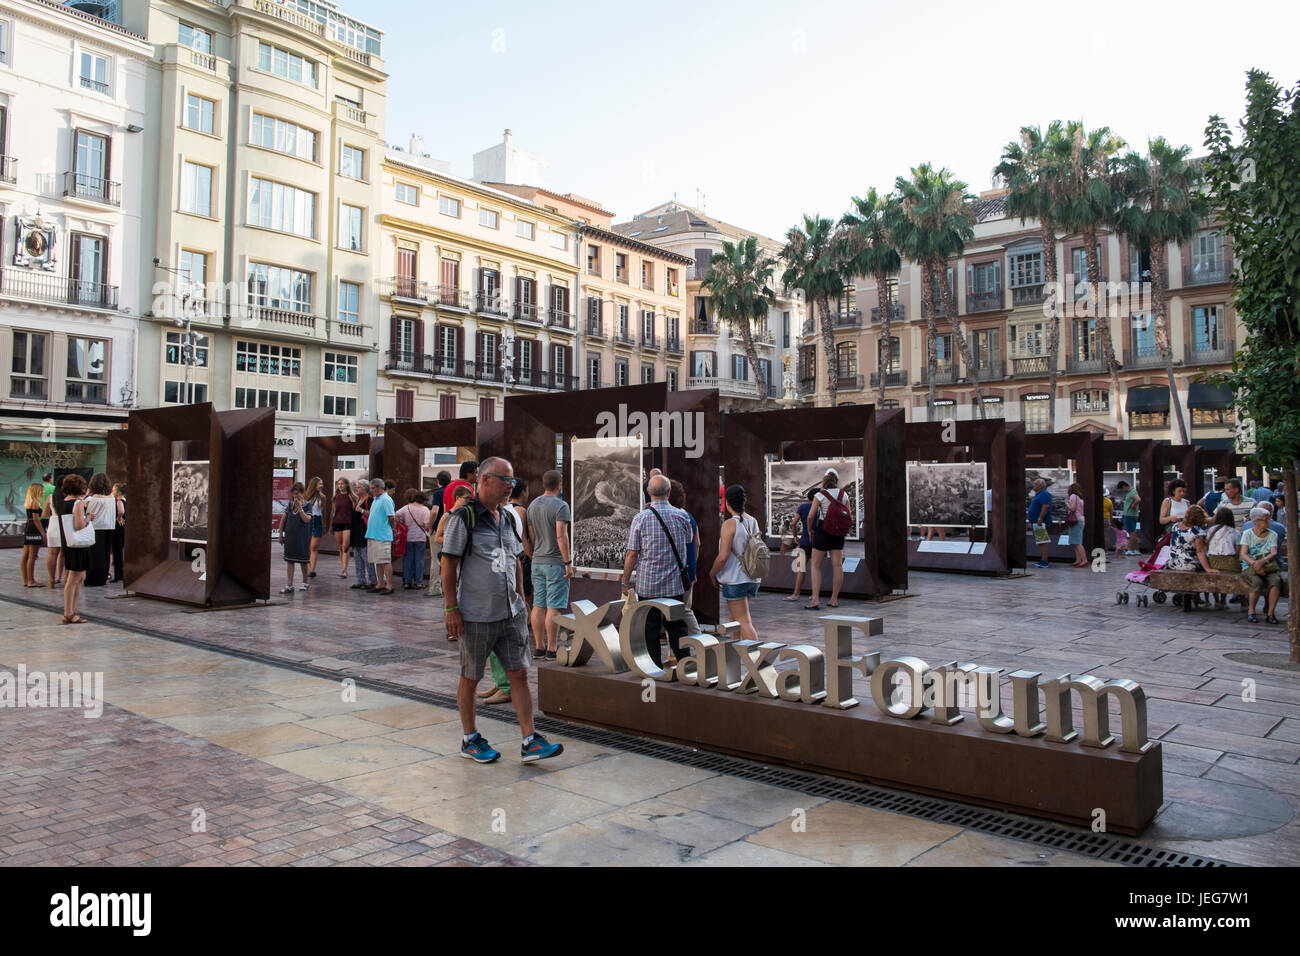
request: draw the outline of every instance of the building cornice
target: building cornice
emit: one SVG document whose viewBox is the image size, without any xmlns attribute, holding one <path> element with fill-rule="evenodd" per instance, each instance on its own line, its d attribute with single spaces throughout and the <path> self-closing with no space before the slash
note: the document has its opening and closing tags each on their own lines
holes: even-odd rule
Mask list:
<svg viewBox="0 0 1300 956">
<path fill-rule="evenodd" d="M 444 183 L 450 188 L 466 192 L 476 197 L 484 197 L 492 201 L 510 205 L 514 213 L 522 213 L 529 217 L 544 220 L 552 225 L 561 226 L 566 231 L 576 228 L 574 222 L 570 218 L 546 209 L 516 195 L 446 173 L 442 173 L 401 159 L 386 152 L 383 165 L 398 168 L 405 172 L 422 177 L 435 184 Z"/>
<path fill-rule="evenodd" d="M 20 16 L 43 25 L 55 31 L 79 38 L 90 38 L 99 45 L 110 46 L 120 51 L 135 54 L 146 60 L 152 54 L 153 48 L 147 38 L 110 21 L 106 21 L 50 0 L 14 0 L 12 10 Z"/>
<path fill-rule="evenodd" d="M 470 251 L 477 254 L 486 253 L 490 256 L 510 260 L 555 272 L 561 272 L 576 279 L 579 271 L 575 264 L 542 256 L 522 250 L 470 237 L 433 226 L 383 213 L 380 220 L 381 229 L 393 233 L 400 232 L 416 234 L 463 251 Z"/>
<path fill-rule="evenodd" d="M 625 235 L 588 224 L 579 224 L 578 233 L 583 236 L 589 235 L 614 244 L 684 266 L 694 265 L 694 259 L 650 243 L 629 237 Z"/>
</svg>

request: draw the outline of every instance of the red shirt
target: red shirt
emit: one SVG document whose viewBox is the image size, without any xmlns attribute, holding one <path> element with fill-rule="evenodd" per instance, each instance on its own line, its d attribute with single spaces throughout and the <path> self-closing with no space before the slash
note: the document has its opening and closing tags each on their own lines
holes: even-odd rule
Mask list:
<svg viewBox="0 0 1300 956">
<path fill-rule="evenodd" d="M 462 486 L 466 487 L 473 491 L 473 487 L 471 483 L 463 479 L 459 479 L 454 480 L 444 489 L 443 504 L 443 508 L 445 512 L 449 512 L 453 509 L 455 488 Z"/>
</svg>

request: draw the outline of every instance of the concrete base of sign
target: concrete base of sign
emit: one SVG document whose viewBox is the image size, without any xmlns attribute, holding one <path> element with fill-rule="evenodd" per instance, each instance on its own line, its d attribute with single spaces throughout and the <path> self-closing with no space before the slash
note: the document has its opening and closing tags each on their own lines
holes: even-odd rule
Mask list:
<svg viewBox="0 0 1300 956">
<path fill-rule="evenodd" d="M 1114 746 L 1103 750 L 985 731 L 970 717 L 953 727 L 931 723 L 925 716 L 907 721 L 880 713 L 867 696 L 857 707 L 842 710 L 670 683 L 654 684 L 654 703 L 644 702 L 641 678 L 550 664 L 538 667 L 538 706 L 547 716 L 690 745 L 709 750 L 1084 826 L 1103 818 L 1106 831 L 1136 836 L 1150 823 L 1163 802 L 1161 745 L 1155 741 L 1143 755 L 1121 753 Z"/>
</svg>

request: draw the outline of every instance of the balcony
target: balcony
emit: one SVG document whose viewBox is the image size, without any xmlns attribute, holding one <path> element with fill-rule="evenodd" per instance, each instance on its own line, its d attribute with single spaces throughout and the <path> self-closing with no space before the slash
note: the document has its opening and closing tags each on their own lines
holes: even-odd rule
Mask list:
<svg viewBox="0 0 1300 956">
<path fill-rule="evenodd" d="M 110 87 L 107 82 L 99 81 L 87 76 L 80 76 L 80 87 L 90 90 L 106 96 L 110 94 Z"/>
<path fill-rule="evenodd" d="M 470 306 L 470 294 L 455 287 L 439 286 L 435 289 L 429 289 L 433 299 L 439 307 L 448 309 L 463 310 L 468 310 Z"/>
<path fill-rule="evenodd" d="M 513 312 L 513 318 L 517 321 L 540 325 L 542 324 L 542 317 L 539 308 L 535 303 L 525 302 L 515 302 Z"/>
<path fill-rule="evenodd" d="M 374 114 L 368 114 L 366 110 L 347 102 L 335 100 L 333 107 L 334 116 L 336 120 L 343 121 L 364 129 L 371 129 L 367 119 L 373 118 Z"/>
<path fill-rule="evenodd" d="M 385 371 L 422 375 L 430 374 L 433 363 L 433 357 L 411 351 L 389 350 L 386 355 Z"/>
<path fill-rule="evenodd" d="M 1017 356 L 1013 355 L 1011 359 L 1013 379 L 1048 377 L 1050 366 L 1050 355 L 1025 355 Z"/>
<path fill-rule="evenodd" d="M 1183 286 L 1196 286 L 1225 283 L 1230 281 L 1232 270 L 1232 262 L 1226 259 L 1219 263 L 1206 263 L 1184 266 L 1183 273 Z"/>
<path fill-rule="evenodd" d="M 107 386 L 103 383 L 68 381 L 65 386 L 65 401 L 92 404 L 107 405 Z"/>
<path fill-rule="evenodd" d="M 589 319 L 585 327 L 585 335 L 592 338 L 599 339 L 605 339 L 605 334 L 603 325 L 600 321 Z"/>
<path fill-rule="evenodd" d="M 680 339 L 676 338 L 668 338 L 665 343 L 666 353 L 679 355 L 684 354 L 684 346 Z"/>
<path fill-rule="evenodd" d="M 636 342 L 627 330 L 619 330 L 613 335 L 612 339 L 615 344 L 631 346 Z"/>
<path fill-rule="evenodd" d="M 832 313 L 832 323 L 836 329 L 847 328 L 860 328 L 862 324 L 862 311 L 856 310 L 851 310 L 839 311 Z"/>
<path fill-rule="evenodd" d="M 932 380 L 935 385 L 950 385 L 956 383 L 959 377 L 958 367 L 953 363 L 944 363 L 938 365 L 931 380 L 928 367 L 922 368 L 921 384 L 928 385 Z"/>
<path fill-rule="evenodd" d="M 33 270 L 12 269 L 0 269 L 0 297 L 56 304 L 64 304 L 76 307 L 113 310 L 118 309 L 118 287 L 98 282 L 54 275 Z"/>
<path fill-rule="evenodd" d="M 1042 303 L 1046 297 L 1045 285 L 1038 284 L 1016 287 L 1012 287 L 1012 308 Z"/>
<path fill-rule="evenodd" d="M 355 321 L 335 318 L 330 321 L 330 340 L 360 346 L 364 344 L 363 340 L 365 329 L 364 325 Z"/>
<path fill-rule="evenodd" d="M 1185 344 L 1185 364 L 1196 366 L 1218 364 L 1231 364 L 1235 355 L 1235 344 L 1231 341 L 1212 340 L 1200 342 L 1190 342 Z"/>
<path fill-rule="evenodd" d="M 801 376 L 798 380 L 799 390 L 805 394 L 810 394 L 816 391 L 816 374 Z"/>
<path fill-rule="evenodd" d="M 852 391 L 864 389 L 864 377 L 860 374 L 848 374 L 842 373 L 837 376 L 837 391 Z"/>
<path fill-rule="evenodd" d="M 314 336 L 319 329 L 323 330 L 326 319 L 306 312 L 255 304 L 232 307 L 232 321 L 235 307 L 240 311 L 240 327 L 246 330 L 264 326 L 274 329 L 301 331 Z"/>
<path fill-rule="evenodd" d="M 121 205 L 121 184 L 74 171 L 67 171 L 64 175 L 64 184 L 63 197 L 68 198 L 86 200 L 101 204 L 117 207 Z"/>
<path fill-rule="evenodd" d="M 817 327 L 816 321 L 812 318 L 805 319 L 801 327 L 801 337 L 805 339 L 815 334 Z"/>
<path fill-rule="evenodd" d="M 1001 360 L 985 360 L 977 363 L 970 376 L 981 382 L 987 382 L 1000 381 L 1006 377 L 1006 370 L 1005 363 Z"/>
<path fill-rule="evenodd" d="M 775 346 L 776 338 L 775 332 L 765 329 L 751 331 L 752 339 L 756 345 L 765 346 Z"/>
<path fill-rule="evenodd" d="M 1165 364 L 1165 360 L 1155 345 L 1141 345 L 1136 350 L 1125 350 L 1123 364 L 1127 368 L 1162 368 Z"/>
<path fill-rule="evenodd" d="M 381 293 L 391 297 L 427 305 L 434 292 L 433 287 L 412 277 L 404 276 L 397 276 L 381 279 L 377 282 Z"/>
<path fill-rule="evenodd" d="M 640 344 L 643 349 L 655 350 L 659 350 L 659 341 L 654 334 L 645 334 L 643 333 L 640 338 Z"/>
<path fill-rule="evenodd" d="M 1072 373 L 1102 374 L 1107 371 L 1105 359 L 1100 356 L 1082 358 L 1070 353 L 1067 357 L 1067 372 Z"/>
<path fill-rule="evenodd" d="M 695 320 L 690 324 L 689 329 L 690 334 L 699 335 L 717 335 L 719 332 L 718 322 Z"/>
<path fill-rule="evenodd" d="M 0 183 L 9 184 L 15 184 L 17 180 L 16 174 L 17 158 L 10 156 L 0 156 Z"/>
<path fill-rule="evenodd" d="M 710 268 L 707 264 L 703 266 L 696 265 L 687 267 L 687 281 L 703 281 L 707 276 Z"/>
<path fill-rule="evenodd" d="M 885 372 L 885 388 L 898 387 L 904 387 L 908 386 L 909 374 L 907 369 L 899 369 Z M 870 387 L 874 389 L 880 387 L 880 375 L 877 371 L 870 374 Z"/>
<path fill-rule="evenodd" d="M 628 275 L 625 269 L 617 268 L 616 266 L 614 280 L 623 284 L 630 284 Z"/>
<path fill-rule="evenodd" d="M 474 310 L 480 314 L 503 317 L 507 316 L 507 304 L 498 290 L 479 291 L 474 298 Z"/>
<path fill-rule="evenodd" d="M 891 322 L 900 322 L 905 321 L 905 307 L 900 303 L 894 303 L 889 306 L 889 317 Z M 879 324 L 883 322 L 883 316 L 882 311 L 879 307 L 871 308 L 870 317 L 872 324 Z"/>
<path fill-rule="evenodd" d="M 573 329 L 573 316 L 569 311 L 562 309 L 552 308 L 547 311 L 546 320 L 547 327 L 564 329 L 569 330 Z"/>
<path fill-rule="evenodd" d="M 966 313 L 974 313 L 999 310 L 1003 308 L 1004 296 L 1001 288 L 989 291 L 968 293 L 966 297 Z"/>
<path fill-rule="evenodd" d="M 759 396 L 756 383 L 752 380 L 741 381 L 729 378 L 691 376 L 687 379 L 689 389 L 715 389 L 723 396 L 753 399 L 757 400 Z"/>
</svg>

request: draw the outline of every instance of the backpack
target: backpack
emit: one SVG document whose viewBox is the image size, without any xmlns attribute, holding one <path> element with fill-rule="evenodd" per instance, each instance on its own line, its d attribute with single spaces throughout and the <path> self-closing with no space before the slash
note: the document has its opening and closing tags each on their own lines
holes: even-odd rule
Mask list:
<svg viewBox="0 0 1300 956">
<path fill-rule="evenodd" d="M 755 579 L 761 579 L 767 575 L 770 565 L 770 552 L 757 530 L 756 522 L 753 530 L 742 523 L 747 532 L 747 539 L 739 557 L 739 561 L 741 568 L 748 577 Z M 741 520 L 737 515 L 737 522 Z"/>
<path fill-rule="evenodd" d="M 833 498 L 825 488 L 818 493 L 826 498 L 827 503 L 824 516 L 820 522 L 820 527 L 828 534 L 835 536 L 845 536 L 852 530 L 852 516 L 848 509 L 843 503 L 843 491 L 839 489 L 839 498 Z"/>
</svg>

